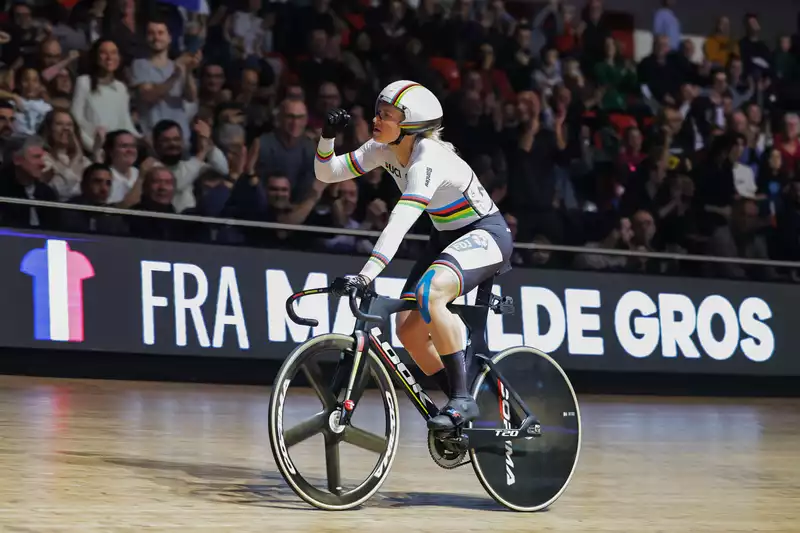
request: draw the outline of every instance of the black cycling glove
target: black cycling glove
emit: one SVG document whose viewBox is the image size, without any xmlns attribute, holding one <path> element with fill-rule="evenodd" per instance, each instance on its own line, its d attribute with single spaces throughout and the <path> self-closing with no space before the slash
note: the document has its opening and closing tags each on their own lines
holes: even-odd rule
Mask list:
<svg viewBox="0 0 800 533">
<path fill-rule="evenodd" d="M 340 108 L 329 111 L 324 125 L 322 129 L 322 137 L 328 139 L 335 138 L 337 134 L 343 132 L 349 124 L 351 118 L 348 112 L 343 109 Z"/>
<path fill-rule="evenodd" d="M 370 284 L 370 280 L 365 276 L 361 274 L 355 275 L 348 275 L 342 278 L 337 278 L 332 285 L 332 292 L 338 295 L 342 296 L 347 294 L 354 288 L 361 290 L 365 288 Z"/>
</svg>

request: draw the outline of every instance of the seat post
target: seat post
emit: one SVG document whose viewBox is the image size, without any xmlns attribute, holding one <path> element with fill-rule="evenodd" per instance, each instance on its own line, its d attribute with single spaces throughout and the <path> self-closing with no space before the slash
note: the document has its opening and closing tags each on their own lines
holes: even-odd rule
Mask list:
<svg viewBox="0 0 800 533">
<path fill-rule="evenodd" d="M 487 351 L 485 337 L 489 306 L 492 300 L 492 290 L 495 277 L 493 276 L 478 284 L 475 304 L 472 306 L 464 306 L 461 311 L 462 317 L 467 327 L 468 337 L 471 342 L 471 349 L 483 355 Z"/>
<path fill-rule="evenodd" d="M 492 292 L 495 279 L 495 276 L 491 276 L 491 277 L 485 280 L 478 285 L 475 304 L 479 306 L 484 306 L 488 307 L 492 301 Z"/>
</svg>

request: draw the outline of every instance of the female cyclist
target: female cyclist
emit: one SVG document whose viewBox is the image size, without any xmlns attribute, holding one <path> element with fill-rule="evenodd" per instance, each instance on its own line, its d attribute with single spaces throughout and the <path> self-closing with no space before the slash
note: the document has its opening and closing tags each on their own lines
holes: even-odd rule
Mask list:
<svg viewBox="0 0 800 533">
<path fill-rule="evenodd" d="M 347 288 L 368 286 L 392 259 L 404 237 L 424 210 L 428 212 L 434 226 L 426 251 L 413 267 L 400 298 L 417 300 L 418 310 L 400 313 L 396 316 L 398 337 L 422 371 L 436 380 L 449 399 L 444 408 L 427 423 L 431 430 L 445 430 L 478 418 L 479 408 L 467 390 L 465 348 L 460 319 L 446 308 L 459 295 L 468 293 L 489 277 L 509 270 L 513 245 L 511 233 L 504 219 L 468 164 L 459 157 L 451 145 L 440 140 L 443 107 L 431 90 L 411 81 L 403 80 L 391 83 L 381 91 L 376 103 L 373 138 L 354 151 L 340 156 L 334 155 L 334 138 L 349 124 L 350 116 L 340 108 L 329 112 L 316 153 L 315 173 L 320 182 L 335 183 L 358 177 L 378 167 L 384 167 L 393 177 L 402 193 L 366 264 L 358 275 L 347 276 Z"/>
</svg>

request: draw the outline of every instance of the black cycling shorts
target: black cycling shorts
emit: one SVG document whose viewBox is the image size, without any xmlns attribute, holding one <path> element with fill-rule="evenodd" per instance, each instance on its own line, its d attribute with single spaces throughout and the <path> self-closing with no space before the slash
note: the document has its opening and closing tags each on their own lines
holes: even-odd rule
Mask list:
<svg viewBox="0 0 800 533">
<path fill-rule="evenodd" d="M 504 273 L 511 269 L 510 259 L 513 251 L 513 241 L 510 229 L 502 215 L 498 212 L 456 230 L 444 231 L 432 230 L 426 249 L 413 266 L 401 293 L 401 299 L 416 299 L 416 287 L 427 270 L 434 265 L 448 268 L 456 274 L 460 283 L 460 288 L 456 297 L 467 294 L 488 278 Z"/>
</svg>

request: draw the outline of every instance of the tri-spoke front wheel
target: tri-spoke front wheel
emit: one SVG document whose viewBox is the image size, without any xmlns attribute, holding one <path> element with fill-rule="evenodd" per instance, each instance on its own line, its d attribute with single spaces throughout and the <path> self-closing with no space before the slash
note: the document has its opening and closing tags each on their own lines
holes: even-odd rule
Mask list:
<svg viewBox="0 0 800 533">
<path fill-rule="evenodd" d="M 362 358 L 362 369 L 356 379 L 351 397 L 355 405 L 350 421 L 344 425 L 340 424 L 342 401 L 352 368 L 355 343 L 352 337 L 336 334 L 326 334 L 315 338 L 298 347 L 285 361 L 275 381 L 269 406 L 269 424 L 271 447 L 278 469 L 294 492 L 307 503 L 325 510 L 346 510 L 360 505 L 371 497 L 385 481 L 397 451 L 399 432 L 397 398 L 389 375 L 374 353 L 368 350 Z M 362 474 L 343 476 L 342 464 L 347 465 L 348 472 L 361 470 Z M 307 462 L 324 463 L 324 467 L 306 466 Z"/>
</svg>

